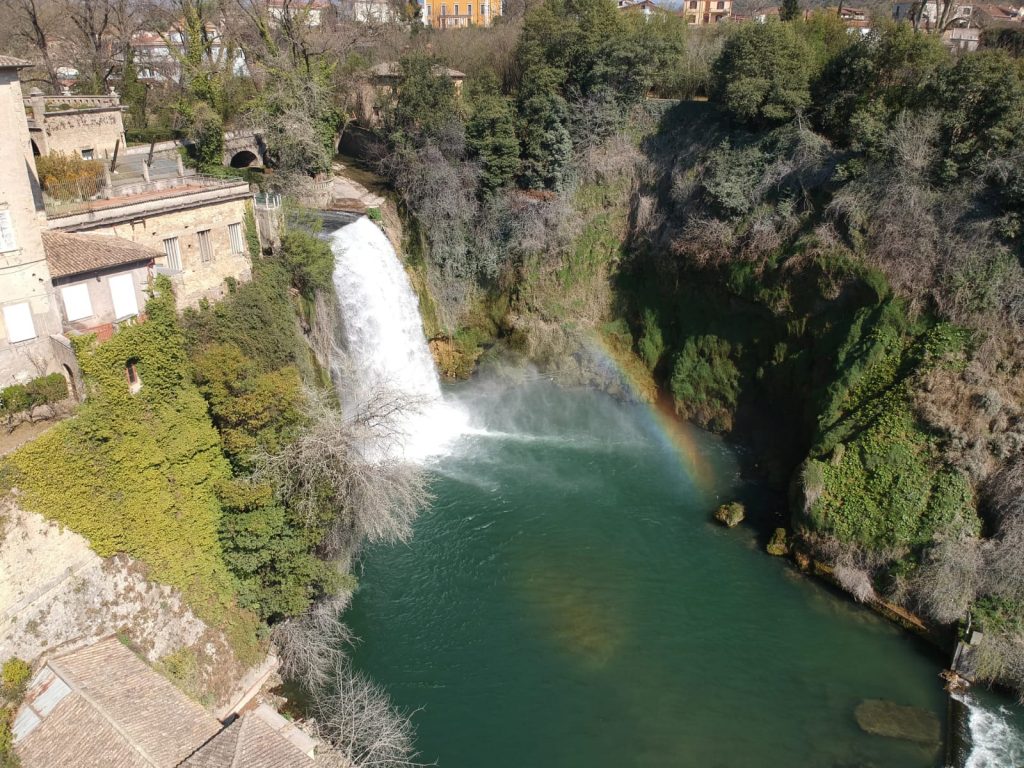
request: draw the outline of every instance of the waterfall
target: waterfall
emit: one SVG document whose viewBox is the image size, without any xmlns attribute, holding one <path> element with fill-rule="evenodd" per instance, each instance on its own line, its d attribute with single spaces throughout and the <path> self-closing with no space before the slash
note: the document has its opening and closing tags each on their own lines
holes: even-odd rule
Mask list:
<svg viewBox="0 0 1024 768">
<path fill-rule="evenodd" d="M 393 425 L 404 434 L 402 455 L 409 460 L 420 460 L 442 452 L 465 427 L 465 414 L 443 401 L 438 377 L 425 337 L 417 300 L 404 269 L 388 239 L 378 226 L 365 216 L 333 233 L 331 243 L 335 259 L 333 278 L 340 307 L 342 334 L 348 355 L 348 370 L 341 391 L 343 402 L 385 389 L 407 397 L 416 404 L 414 411 L 403 415 L 402 423 Z"/>
<path fill-rule="evenodd" d="M 1016 768 L 1024 764 L 1024 737 L 1018 729 L 1020 724 L 1015 724 L 1015 712 L 1003 705 L 992 701 L 979 701 L 974 694 L 954 697 L 966 708 L 966 721 L 963 735 L 967 741 L 966 759 L 963 755 L 955 756 L 955 764 L 948 768 Z"/>
</svg>

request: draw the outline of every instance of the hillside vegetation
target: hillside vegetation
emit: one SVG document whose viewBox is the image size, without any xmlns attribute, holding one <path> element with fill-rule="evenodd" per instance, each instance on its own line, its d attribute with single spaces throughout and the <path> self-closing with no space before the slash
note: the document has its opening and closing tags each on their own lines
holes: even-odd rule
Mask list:
<svg viewBox="0 0 1024 768">
<path fill-rule="evenodd" d="M 837 18 L 824 12 L 793 22 L 739 25 L 705 36 L 678 30 L 667 17 L 641 26 L 600 0 L 547 1 L 526 15 L 518 46 L 504 58 L 472 67 L 462 103 L 424 65 L 410 61 L 388 129 L 392 153 L 383 163 L 413 221 L 443 333 L 487 341 L 487 317 L 497 317 L 496 332 L 553 371 L 579 364 L 596 335 L 606 348 L 628 353 L 673 400 L 679 415 L 752 444 L 761 469 L 791 500 L 786 518 L 800 549 L 817 557 L 861 600 L 877 595 L 929 618 L 936 626 L 981 625 L 988 634 L 974 661 L 982 677 L 1024 683 L 1024 562 L 1019 545 L 1024 530 L 1020 339 L 1024 310 L 1022 218 L 1024 214 L 1024 65 L 1011 45 L 954 57 L 936 37 L 884 22 L 865 38 L 849 35 Z M 644 94 L 669 90 L 662 72 L 685 72 L 689 91 L 705 89 L 708 101 L 648 102 Z"/>
</svg>

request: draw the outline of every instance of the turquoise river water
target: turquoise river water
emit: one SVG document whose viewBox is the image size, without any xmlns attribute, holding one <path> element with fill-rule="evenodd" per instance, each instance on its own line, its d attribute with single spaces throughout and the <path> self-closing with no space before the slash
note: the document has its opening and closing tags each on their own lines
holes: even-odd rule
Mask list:
<svg viewBox="0 0 1024 768">
<path fill-rule="evenodd" d="M 765 556 L 748 528 L 726 530 L 708 521 L 714 506 L 733 497 L 739 486 L 736 456 L 721 441 L 695 429 L 667 423 L 646 406 L 623 404 L 594 391 L 561 389 L 536 378 L 503 384 L 476 382 L 448 389 L 446 399 L 467 411 L 473 428 L 431 464 L 436 502 L 422 514 L 409 545 L 371 548 L 364 558 L 359 590 L 347 620 L 359 639 L 353 663 L 387 688 L 398 706 L 413 711 L 421 759 L 448 768 L 628 768 L 634 766 L 677 766 L 681 768 L 843 767 L 926 768 L 943 764 L 939 749 L 870 735 L 857 728 L 853 710 L 864 699 L 885 699 L 930 710 L 945 724 L 946 702 L 938 677 L 942 660 L 875 615 L 794 572 L 785 561 Z"/>
</svg>

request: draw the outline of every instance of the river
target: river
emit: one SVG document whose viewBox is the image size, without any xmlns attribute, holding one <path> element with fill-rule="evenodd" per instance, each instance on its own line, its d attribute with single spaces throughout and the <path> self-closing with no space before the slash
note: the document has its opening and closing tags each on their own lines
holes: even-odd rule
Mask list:
<svg viewBox="0 0 1024 768">
<path fill-rule="evenodd" d="M 421 708 L 415 717 L 422 756 L 447 768 L 606 766 L 888 766 L 910 768 L 936 765 L 936 750 L 861 733 L 853 709 L 864 699 L 879 697 L 945 714 L 938 664 L 904 633 L 761 553 L 749 529 L 726 530 L 709 521 L 714 505 L 731 498 L 738 483 L 735 457 L 721 441 L 684 426 L 673 440 L 645 406 L 621 404 L 602 394 L 535 382 L 506 386 L 470 384 L 447 393 L 474 415 L 475 431 L 434 462 L 436 504 L 421 517 L 410 545 L 369 551 L 349 622 L 361 642 L 354 663 L 386 686 L 400 707 Z"/>
<path fill-rule="evenodd" d="M 501 371 L 443 391 L 443 405 L 415 423 L 417 461 L 426 455 L 436 500 L 420 517 L 409 545 L 376 547 L 363 554 L 359 589 L 346 619 L 360 640 L 352 654 L 355 666 L 386 687 L 398 707 L 413 711 L 421 759 L 448 768 L 628 768 L 632 766 L 854 768 L 930 768 L 943 762 L 940 748 L 871 735 L 858 728 L 853 711 L 865 699 L 881 699 L 929 711 L 944 724 L 947 704 L 938 675 L 943 661 L 913 637 L 763 552 L 749 528 L 725 529 L 709 521 L 715 505 L 758 490 L 742 486 L 734 451 L 710 434 L 659 416 L 648 406 L 621 402 L 596 391 L 560 388 L 534 373 Z M 411 381 L 410 392 L 425 393 L 437 378 L 419 347 L 425 347 L 414 298 L 384 236 L 364 219 L 334 235 L 339 295 L 352 297 L 343 324 L 358 376 L 365 381 Z M 1010 768 L 1018 763 L 1017 709 L 993 699 L 974 706 L 989 735 L 1004 727 L 991 754 L 976 750 L 970 768 Z"/>
</svg>

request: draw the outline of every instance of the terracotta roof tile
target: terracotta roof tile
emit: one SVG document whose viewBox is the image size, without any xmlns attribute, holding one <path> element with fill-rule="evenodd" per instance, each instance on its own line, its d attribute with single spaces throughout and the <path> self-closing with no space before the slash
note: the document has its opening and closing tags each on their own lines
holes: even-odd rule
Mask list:
<svg viewBox="0 0 1024 768">
<path fill-rule="evenodd" d="M 105 268 L 149 261 L 163 255 L 155 251 L 122 238 L 100 235 L 86 235 L 52 231 L 42 232 L 42 237 L 47 260 L 53 277 L 62 277 Z"/>
<path fill-rule="evenodd" d="M 11 56 L 0 54 L 0 69 L 4 69 L 17 68 L 17 69 L 30 67 L 31 63 Z"/>
<path fill-rule="evenodd" d="M 184 763 L 181 768 L 231 768 L 238 765 L 247 768 L 315 768 L 316 763 L 268 723 L 256 712 L 249 712 L 238 719 Z"/>
<path fill-rule="evenodd" d="M 15 747 L 25 768 L 51 768 L 58 766 L 149 768 L 174 768 L 221 730 L 221 723 L 197 703 L 192 701 L 116 639 L 111 638 L 49 661 L 46 665 L 72 689 Z"/>
</svg>

